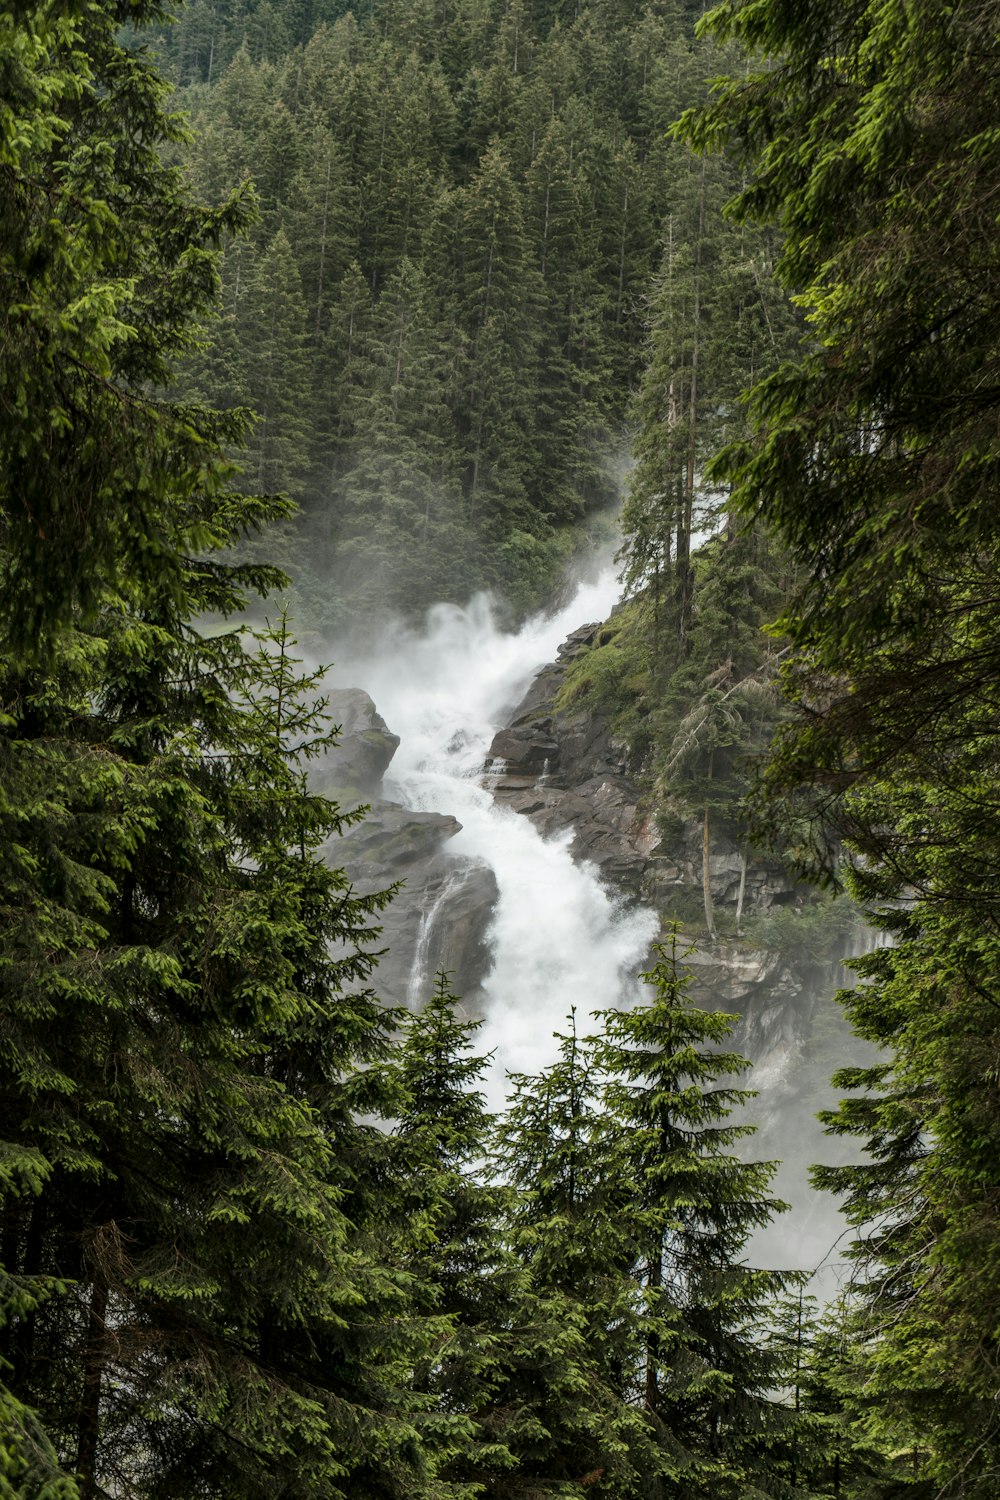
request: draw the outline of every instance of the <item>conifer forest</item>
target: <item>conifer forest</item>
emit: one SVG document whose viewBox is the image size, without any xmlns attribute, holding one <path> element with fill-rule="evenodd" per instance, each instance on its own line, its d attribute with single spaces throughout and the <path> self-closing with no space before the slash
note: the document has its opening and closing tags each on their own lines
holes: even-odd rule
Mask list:
<svg viewBox="0 0 1000 1500">
<path fill-rule="evenodd" d="M 0 27 L 0 1500 L 998 1500 L 1000 1463 L 1000 0 L 138 0 L 1 0 Z"/>
</svg>

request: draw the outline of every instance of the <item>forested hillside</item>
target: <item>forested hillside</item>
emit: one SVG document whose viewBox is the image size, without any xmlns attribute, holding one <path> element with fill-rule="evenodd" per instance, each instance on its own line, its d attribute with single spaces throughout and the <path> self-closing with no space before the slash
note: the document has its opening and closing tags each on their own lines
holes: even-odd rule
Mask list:
<svg viewBox="0 0 1000 1500">
<path fill-rule="evenodd" d="M 284 347 L 315 355 L 326 332 L 318 268 L 306 303 L 276 195 L 262 194 L 261 238 L 238 239 L 247 226 L 247 196 L 207 209 L 192 186 L 193 144 L 168 112 L 168 90 L 120 28 L 161 20 L 155 6 L 36 6 L 0 15 L 3 370 L 0 370 L 0 1493 L 15 1500 L 285 1495 L 333 1500 L 615 1496 L 684 1485 L 694 1495 L 789 1482 L 795 1414 L 778 1394 L 790 1356 L 767 1332 L 782 1274 L 752 1272 L 741 1262 L 751 1229 L 774 1213 L 767 1165 L 738 1159 L 728 1118 L 744 1063 L 719 1049 L 729 1024 L 686 1003 L 678 956 L 665 950 L 645 1005 L 594 1019 L 593 1033 L 569 1041 L 563 1066 L 524 1090 L 499 1134 L 477 1095 L 478 1061 L 443 977 L 425 1013 L 409 1018 L 386 1011 L 370 988 L 384 896 L 355 896 L 349 876 L 319 852 L 351 820 L 328 799 L 310 794 L 305 770 L 332 733 L 283 615 L 252 633 L 246 610 L 284 584 L 281 497 L 239 494 L 233 462 L 245 447 L 246 417 L 195 400 L 199 378 L 263 408 L 247 478 L 293 489 L 303 443 L 335 436 L 335 426 L 309 427 L 317 385 L 292 386 L 293 359 L 268 386 L 265 372 Z M 378 309 L 409 307 L 400 289 L 429 283 L 429 268 L 403 256 L 392 266 L 377 221 L 360 275 L 340 266 L 365 299 L 364 398 L 374 415 L 342 471 L 349 476 L 381 456 L 375 433 L 400 459 L 389 497 L 405 499 L 421 464 L 401 437 L 418 431 L 426 456 L 435 424 L 407 425 L 402 335 L 393 345 L 376 339 Z M 563 317 L 564 355 L 576 350 L 579 268 L 556 224 L 574 223 L 555 165 L 536 167 L 535 269 L 525 273 L 541 294 L 550 279 L 554 322 L 528 306 L 539 350 Z M 524 310 L 510 284 L 493 322 L 502 255 L 478 260 L 462 355 Z M 251 76 L 291 84 L 296 70 L 236 53 L 249 77 L 228 96 L 246 127 L 291 113 L 276 94 L 272 111 L 251 92 Z M 370 503 L 362 527 L 370 545 L 387 536 L 416 579 L 436 553 Z M 217 247 L 227 244 L 215 343 L 198 346 L 216 300 Z M 371 17 L 357 63 L 385 46 Z M 543 540 L 560 513 L 554 479 L 552 519 L 528 509 Z M 557 354 L 552 400 L 570 408 Z M 530 1102 L 549 1092 L 553 1111 L 541 1122 Z M 383 100 L 380 131 L 406 115 Z M 318 335 L 294 307 L 320 308 Z M 257 315 L 234 321 L 244 290 Z M 518 1182 L 532 1158 L 541 1164 L 530 1185 Z"/>
<path fill-rule="evenodd" d="M 826 1121 L 833 1132 L 866 1148 L 864 1164 L 819 1174 L 824 1184 L 846 1194 L 857 1269 L 836 1381 L 851 1417 L 870 1438 L 911 1455 L 910 1477 L 896 1493 L 989 1500 L 1000 1485 L 996 1336 L 1000 1288 L 997 936 L 998 349 L 996 216 L 1000 9 L 994 1 L 883 0 L 867 6 L 726 3 L 714 13 L 713 31 L 773 60 L 729 86 L 687 129 L 699 146 L 747 148 L 748 179 L 735 210 L 744 220 L 778 222 L 788 234 L 779 274 L 807 312 L 811 339 L 753 392 L 750 437 L 728 447 L 713 468 L 732 489 L 736 513 L 768 526 L 789 550 L 800 577 L 783 619 L 792 651 L 785 684 L 793 714 L 773 749 L 760 797 L 763 823 L 809 830 L 802 863 L 821 879 L 843 878 L 894 938 L 858 966 L 863 980 L 846 1001 L 854 1029 L 882 1050 L 876 1067 L 844 1070 L 834 1081 L 850 1095 Z"/>
<path fill-rule="evenodd" d="M 696 162 L 667 130 L 732 58 L 692 33 L 697 6 L 670 0 L 602 0 L 586 5 L 477 0 L 443 4 L 383 2 L 358 7 L 194 6 L 160 39 L 159 50 L 192 122 L 193 140 L 180 156 L 200 197 L 212 202 L 249 176 L 260 212 L 250 233 L 226 246 L 220 306 L 204 353 L 187 363 L 187 388 L 218 406 L 249 405 L 260 417 L 248 459 L 247 482 L 291 494 L 303 508 L 294 554 L 309 619 L 328 629 L 386 605 L 406 612 L 492 584 L 518 608 L 546 600 L 582 531 L 617 507 L 631 446 L 632 400 L 652 340 L 657 383 L 671 360 L 678 371 L 673 412 L 659 410 L 643 449 L 645 510 L 666 465 L 700 463 L 736 412 L 735 395 L 769 361 L 784 324 L 767 235 L 725 227 L 719 210 L 738 182 L 724 161 Z M 662 546 L 654 517 L 639 523 L 647 551 Z M 668 429 L 674 454 L 651 452 Z"/>
</svg>

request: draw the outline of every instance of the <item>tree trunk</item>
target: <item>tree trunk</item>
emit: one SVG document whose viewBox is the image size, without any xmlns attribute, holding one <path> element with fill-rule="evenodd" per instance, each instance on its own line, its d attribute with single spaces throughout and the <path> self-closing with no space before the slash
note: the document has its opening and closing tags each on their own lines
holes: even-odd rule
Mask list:
<svg viewBox="0 0 1000 1500">
<path fill-rule="evenodd" d="M 623 312 L 626 257 L 629 198 L 628 186 L 626 182 L 623 198 L 621 233 L 619 252 L 619 260 L 615 324 L 620 324 Z"/>
<path fill-rule="evenodd" d="M 659 1337 L 657 1333 L 651 1330 L 646 1335 L 645 1403 L 648 1410 L 654 1413 L 658 1412 L 658 1379 Z M 649 1286 L 658 1289 L 662 1284 L 663 1277 L 662 1256 L 662 1244 L 658 1243 L 656 1253 L 649 1263 Z"/>
<path fill-rule="evenodd" d="M 702 159 L 699 186 L 698 221 L 695 243 L 690 383 L 688 392 L 687 441 L 682 512 L 678 526 L 679 534 L 683 529 L 684 543 L 684 561 L 680 561 L 680 540 L 678 547 L 677 593 L 678 611 L 678 639 L 683 647 L 685 643 L 693 594 L 693 574 L 690 563 L 691 539 L 693 530 L 697 451 L 698 405 L 700 352 L 701 286 L 705 208 L 705 163 Z"/>
<path fill-rule="evenodd" d="M 97 1492 L 96 1481 L 96 1462 L 100 1423 L 100 1401 L 104 1359 L 104 1344 L 108 1295 L 107 1283 L 102 1272 L 97 1271 L 92 1288 L 84 1370 L 83 1392 L 80 1406 L 76 1468 L 80 1500 L 95 1500 Z"/>
<path fill-rule="evenodd" d="M 29 1381 L 33 1359 L 36 1318 L 35 1312 L 29 1312 L 25 1317 L 19 1320 L 13 1337 L 12 1362 L 13 1366 L 12 1383 L 15 1390 L 24 1389 Z M 42 1202 L 36 1199 L 32 1206 L 28 1223 L 21 1269 L 22 1274 L 28 1278 L 37 1276 L 41 1272 L 42 1262 L 45 1209 Z"/>
<path fill-rule="evenodd" d="M 322 307 L 327 246 L 327 234 L 330 188 L 332 168 L 332 157 L 328 157 L 321 228 L 320 253 L 317 282 L 315 328 L 315 336 L 318 344 L 322 333 Z"/>
</svg>

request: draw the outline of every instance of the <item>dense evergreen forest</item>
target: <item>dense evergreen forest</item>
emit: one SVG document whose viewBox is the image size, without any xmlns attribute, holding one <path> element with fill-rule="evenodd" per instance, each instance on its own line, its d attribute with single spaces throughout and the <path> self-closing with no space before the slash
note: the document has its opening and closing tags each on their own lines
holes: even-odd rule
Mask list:
<svg viewBox="0 0 1000 1500">
<path fill-rule="evenodd" d="M 630 443 L 631 397 L 644 363 L 647 334 L 675 369 L 679 423 L 662 412 L 652 426 L 674 431 L 675 463 L 688 462 L 688 429 L 702 459 L 744 385 L 771 362 L 788 320 L 770 274 L 773 235 L 724 226 L 719 209 L 738 184 L 738 171 L 723 160 L 699 161 L 668 133 L 670 124 L 726 65 L 725 50 L 692 37 L 692 7 L 673 0 L 607 0 L 583 6 L 470 0 L 444 5 L 403 1 L 318 13 L 289 6 L 198 5 L 158 40 L 163 69 L 178 85 L 175 103 L 190 113 L 195 138 L 181 155 L 200 199 L 213 203 L 250 176 L 258 211 L 252 230 L 226 248 L 216 323 L 207 348 L 187 362 L 185 390 L 218 407 L 249 406 L 260 419 L 250 446 L 248 479 L 257 489 L 282 489 L 302 505 L 296 570 L 310 622 L 330 630 L 388 605 L 406 612 L 492 584 L 520 609 L 548 598 L 568 552 L 616 506 Z M 661 476 L 671 459 L 648 458 Z"/>
<path fill-rule="evenodd" d="M 997 0 L 727 0 L 709 14 L 680 0 L 367 0 L 356 7 L 194 0 L 174 26 L 155 0 L 34 0 L 0 13 L 0 1491 L 9 1500 L 301 1496 L 346 1500 L 993 1500 L 1000 1486 L 997 1404 L 997 843 L 995 162 L 1000 23 Z M 362 898 L 320 849 L 357 816 L 310 791 L 308 767 L 334 733 L 285 611 L 262 608 L 278 592 L 324 632 L 494 585 L 515 614 L 545 600 L 567 555 L 607 530 L 624 485 L 621 560 L 629 598 L 567 688 L 602 698 L 648 766 L 659 818 L 697 808 L 705 832 L 772 842 L 816 881 L 846 885 L 895 939 L 863 960 L 846 1011 L 880 1061 L 840 1072 L 829 1131 L 866 1147 L 858 1165 L 816 1170 L 848 1207 L 855 1275 L 835 1307 L 817 1308 L 800 1276 L 750 1266 L 749 1237 L 782 1210 L 739 1120 L 745 1061 L 726 1048 L 733 1018 L 691 1003 L 682 939 L 668 931 L 633 1009 L 583 996 L 538 1076 L 516 1076 L 502 1117 L 486 1112 L 475 1033 L 442 974 L 420 1013 L 392 1013 L 377 1000 L 378 919 L 392 893 Z"/>
</svg>

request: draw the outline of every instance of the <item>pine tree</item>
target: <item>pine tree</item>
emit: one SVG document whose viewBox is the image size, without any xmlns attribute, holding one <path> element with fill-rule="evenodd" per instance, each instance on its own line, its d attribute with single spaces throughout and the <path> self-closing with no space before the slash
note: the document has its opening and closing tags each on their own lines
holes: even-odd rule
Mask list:
<svg viewBox="0 0 1000 1500">
<path fill-rule="evenodd" d="M 734 921 L 739 930 L 749 847 L 748 802 L 752 795 L 754 772 L 784 712 L 778 677 L 787 646 L 777 646 L 764 629 L 784 598 L 782 554 L 759 529 L 731 525 L 702 546 L 694 560 L 692 610 L 687 657 L 675 666 L 664 648 L 665 628 L 659 619 L 654 624 L 656 687 L 650 695 L 656 705 L 651 715 L 658 791 L 668 805 L 688 807 L 702 821 L 702 881 L 706 931 L 714 938 L 716 929 L 711 883 L 713 850 L 720 835 L 739 844 L 742 876 Z"/>
<path fill-rule="evenodd" d="M 444 370 L 438 358 L 439 329 L 435 319 L 427 277 L 416 265 L 405 259 L 389 280 L 373 312 L 359 389 L 366 406 L 364 423 L 344 459 L 339 484 L 344 513 L 340 521 L 337 572 L 348 598 L 363 606 L 365 598 L 392 596 L 399 607 L 411 607 L 445 589 L 444 578 L 451 574 L 453 588 L 463 575 L 454 563 L 474 550 L 466 541 L 454 449 L 449 441 L 452 420 L 447 406 Z"/>
<path fill-rule="evenodd" d="M 514 1075 L 511 1102 L 500 1127 L 500 1157 L 514 1189 L 512 1220 L 513 1244 L 539 1292 L 565 1299 L 583 1332 L 588 1364 L 587 1398 L 596 1419 L 578 1438 L 581 1471 L 587 1470 L 597 1496 L 633 1496 L 657 1467 L 646 1424 L 631 1398 L 642 1341 L 643 1314 L 632 1271 L 636 1251 L 634 1227 L 626 1212 L 630 1185 L 622 1170 L 615 1130 L 600 1110 L 592 1044 L 577 1037 L 574 1014 L 569 1033 L 559 1035 L 559 1059 L 537 1076 Z"/>
<path fill-rule="evenodd" d="M 798 1491 L 832 1500 L 880 1500 L 884 1495 L 914 1500 L 933 1492 L 922 1475 L 919 1448 L 903 1430 L 874 1434 L 866 1418 L 866 1409 L 874 1405 L 865 1390 L 867 1379 L 865 1341 L 856 1341 L 850 1295 L 841 1295 L 819 1315 L 815 1298 L 806 1298 L 801 1291 L 780 1307 L 773 1338 L 787 1350 L 791 1381 L 788 1398 L 797 1416 L 784 1472 Z"/>
<path fill-rule="evenodd" d="M 478 1492 L 470 1477 L 494 1470 L 506 1474 L 513 1463 L 500 1434 L 489 1434 L 476 1419 L 492 1386 L 502 1331 L 516 1287 L 516 1273 L 500 1239 L 502 1191 L 481 1178 L 492 1125 L 478 1086 L 488 1060 L 468 1052 L 481 1023 L 461 1019 L 445 973 L 438 974 L 435 991 L 422 1010 L 408 1020 L 403 1045 L 389 1070 L 401 1098 L 395 1134 L 400 1143 L 401 1199 L 392 1233 L 401 1240 L 402 1259 L 415 1284 L 415 1298 L 431 1321 L 436 1336 L 414 1373 L 415 1390 L 425 1405 L 424 1431 L 442 1495 L 462 1497 Z"/>
<path fill-rule="evenodd" d="M 176 548 L 163 540 L 158 518 L 167 473 L 196 474 L 204 438 L 179 412 L 149 396 L 191 336 L 190 316 L 207 306 L 215 287 L 214 250 L 223 232 L 239 225 L 246 211 L 237 199 L 210 213 L 183 196 L 178 172 L 162 165 L 155 142 L 178 138 L 178 125 L 164 109 L 165 88 L 142 57 L 115 42 L 116 13 L 108 7 L 69 8 L 58 16 L 30 5 L 3 23 L 2 218 L 0 269 L 4 287 L 3 334 L 8 353 L 0 373 L 3 579 L 1 607 L 7 630 L 26 643 L 79 607 L 95 612 L 105 579 L 134 573 L 180 593 L 183 587 Z M 239 422 L 215 423 L 215 436 L 233 442 L 242 434 Z M 133 21 L 151 13 L 140 5 Z"/>
<path fill-rule="evenodd" d="M 307 310 L 296 263 L 285 231 L 281 229 L 257 260 L 240 307 L 239 344 L 245 372 L 243 384 L 258 422 L 247 454 L 249 473 L 260 492 L 271 493 L 283 489 L 295 494 L 301 492 L 311 434 L 309 424 L 307 329 Z"/>
<path fill-rule="evenodd" d="M 667 225 L 661 266 L 649 301 L 647 361 L 635 407 L 638 427 L 635 443 L 636 464 L 623 513 L 625 579 L 631 590 L 650 585 L 667 606 L 672 632 L 684 647 L 694 612 L 695 573 L 691 556 L 697 534 L 717 530 L 726 494 L 707 472 L 707 461 L 721 443 L 743 429 L 742 392 L 794 348 L 796 331 L 793 311 L 773 285 L 769 256 L 774 252 L 767 236 L 730 227 L 722 218 L 722 203 L 735 186 L 732 170 L 715 163 L 695 162 L 675 147 L 671 160 L 676 197 Z"/>
<path fill-rule="evenodd" d="M 289 242 L 293 245 L 307 311 L 307 323 L 314 352 L 321 348 L 329 327 L 330 311 L 337 287 L 350 264 L 354 247 L 352 231 L 356 217 L 354 196 L 343 148 L 329 130 L 318 124 L 308 146 L 303 166 L 292 183 L 284 222 Z"/>
<path fill-rule="evenodd" d="M 351 1075 L 386 1049 L 388 1019 L 365 989 L 372 903 L 352 898 L 344 875 L 319 863 L 315 850 L 340 824 L 335 807 L 305 794 L 289 754 L 315 726 L 291 672 L 287 638 L 256 668 L 233 635 L 203 637 L 121 609 L 100 651 L 78 650 L 79 692 L 103 695 L 102 711 L 89 713 L 50 680 L 31 692 L 21 677 L 21 708 L 8 732 L 10 813 L 24 865 L 53 872 L 14 899 L 19 922 L 5 934 L 6 1011 L 12 1031 L 5 1088 L 7 1148 L 37 1163 L 34 1190 L 5 1202 L 5 1264 L 21 1286 L 74 1288 L 16 1315 L 9 1336 L 14 1393 L 37 1407 L 87 1496 L 112 1475 L 121 1493 L 173 1494 L 202 1483 L 213 1493 L 249 1496 L 288 1483 L 340 1496 L 339 1475 L 350 1475 L 351 1493 L 415 1493 L 420 1470 L 404 1457 L 409 1438 L 403 1356 L 386 1330 L 405 1304 L 404 1286 L 373 1257 L 364 1215 L 380 1155 L 378 1131 L 355 1122 L 380 1102 L 368 1074 Z M 229 585 L 209 566 L 196 598 L 219 606 Z M 34 781 L 45 799 L 33 809 L 26 793 Z"/>
<path fill-rule="evenodd" d="M 438 1342 L 418 1370 L 417 1391 L 433 1399 L 425 1421 L 431 1441 L 439 1445 L 435 1477 L 443 1496 L 481 1496 L 519 1500 L 535 1497 L 578 1497 L 603 1478 L 609 1454 L 617 1460 L 622 1441 L 606 1429 L 615 1403 L 596 1381 L 584 1331 L 586 1312 L 545 1276 L 534 1277 L 506 1242 L 512 1193 L 490 1176 L 486 1160 L 493 1144 L 492 1124 L 476 1086 L 488 1060 L 468 1055 L 468 1045 L 479 1024 L 459 1019 L 443 973 L 432 998 L 410 1025 L 400 1060 L 391 1067 L 403 1093 L 398 1133 L 407 1188 L 400 1218 L 410 1226 L 406 1264 L 441 1327 Z M 608 1485 L 595 1493 L 619 1496 L 626 1492 Z"/>
<path fill-rule="evenodd" d="M 600 1012 L 605 1029 L 595 1059 L 604 1076 L 599 1102 L 614 1125 L 620 1179 L 632 1189 L 618 1216 L 634 1237 L 633 1275 L 644 1310 L 631 1396 L 642 1405 L 656 1445 L 655 1494 L 739 1496 L 756 1483 L 767 1494 L 781 1494 L 769 1451 L 782 1437 L 784 1415 L 771 1396 L 783 1373 L 782 1358 L 762 1339 L 760 1327 L 770 1303 L 791 1279 L 787 1273 L 752 1270 L 741 1258 L 750 1234 L 784 1206 L 768 1195 L 773 1163 L 745 1162 L 729 1150 L 753 1128 L 727 1119 L 749 1096 L 729 1081 L 748 1066 L 743 1058 L 718 1050 L 733 1028 L 731 1016 L 693 1009 L 684 995 L 688 980 L 679 972 L 676 938 L 644 979 L 654 992 L 633 1010 Z"/>
<path fill-rule="evenodd" d="M 531 440 L 536 417 L 531 400 L 537 385 L 536 343 L 531 314 L 538 305 L 538 294 L 524 230 L 521 198 L 503 150 L 494 145 L 482 157 L 477 171 L 462 196 L 462 283 L 465 317 L 471 317 L 470 342 L 460 397 L 468 451 L 468 471 L 465 486 L 470 514 L 485 514 L 496 531 L 508 530 L 512 518 L 525 511 L 525 480 L 535 456 Z"/>
</svg>

